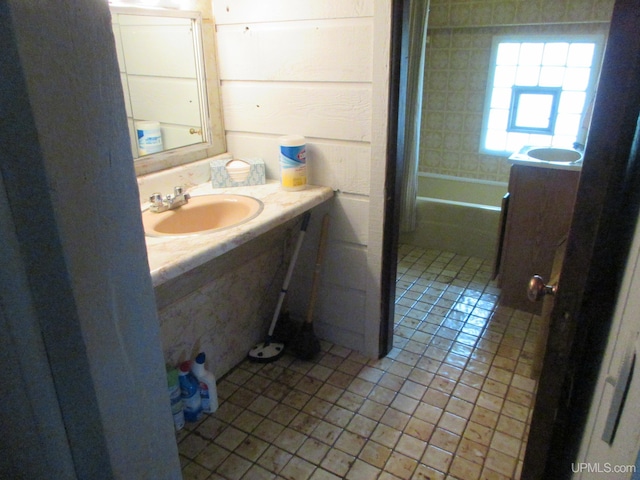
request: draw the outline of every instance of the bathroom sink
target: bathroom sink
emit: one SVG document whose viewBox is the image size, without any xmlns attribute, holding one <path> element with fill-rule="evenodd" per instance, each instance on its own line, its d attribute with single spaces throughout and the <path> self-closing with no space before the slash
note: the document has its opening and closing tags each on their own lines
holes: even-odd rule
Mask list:
<svg viewBox="0 0 640 480">
<path fill-rule="evenodd" d="M 230 194 L 210 194 L 191 197 L 187 204 L 175 209 L 159 213 L 155 213 L 148 210 L 142 211 L 142 217 L 145 234 L 149 236 L 172 236 L 205 234 L 236 226 L 249 221 L 261 213 L 264 206 L 260 200 L 249 196 Z"/>
<path fill-rule="evenodd" d="M 539 160 L 552 162 L 571 163 L 576 162 L 582 158 L 581 153 L 575 150 L 560 148 L 533 148 L 525 153 L 530 157 Z"/>
</svg>

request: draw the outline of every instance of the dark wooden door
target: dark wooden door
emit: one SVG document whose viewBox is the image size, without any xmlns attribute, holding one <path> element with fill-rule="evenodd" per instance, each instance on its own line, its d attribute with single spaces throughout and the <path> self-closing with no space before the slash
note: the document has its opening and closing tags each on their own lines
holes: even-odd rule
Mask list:
<svg viewBox="0 0 640 480">
<path fill-rule="evenodd" d="M 637 133 L 640 105 L 640 0 L 617 0 L 615 5 L 595 107 L 562 268 L 549 326 L 549 334 L 521 478 L 525 480 L 569 478 L 577 454 L 607 337 L 640 203 L 640 171 L 638 153 L 640 142 Z"/>
</svg>

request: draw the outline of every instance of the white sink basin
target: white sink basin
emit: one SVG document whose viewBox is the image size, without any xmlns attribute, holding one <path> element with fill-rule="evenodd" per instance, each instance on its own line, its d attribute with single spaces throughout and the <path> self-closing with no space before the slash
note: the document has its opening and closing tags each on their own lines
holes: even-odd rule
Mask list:
<svg viewBox="0 0 640 480">
<path fill-rule="evenodd" d="M 539 160 L 553 162 L 572 163 L 576 162 L 582 158 L 582 154 L 576 150 L 559 148 L 535 148 L 528 151 L 527 155 L 532 158 Z"/>
<path fill-rule="evenodd" d="M 145 234 L 149 236 L 177 236 L 205 234 L 240 225 L 253 219 L 262 212 L 264 205 L 260 200 L 249 196 L 229 194 L 211 194 L 191 197 L 187 204 L 175 209 L 159 213 L 155 213 L 148 210 L 142 211 L 142 218 Z"/>
</svg>

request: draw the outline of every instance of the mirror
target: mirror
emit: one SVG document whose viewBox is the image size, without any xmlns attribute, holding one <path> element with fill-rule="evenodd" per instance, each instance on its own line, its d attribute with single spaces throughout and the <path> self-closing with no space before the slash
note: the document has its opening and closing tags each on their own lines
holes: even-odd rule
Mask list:
<svg viewBox="0 0 640 480">
<path fill-rule="evenodd" d="M 205 48 L 203 40 L 201 12 L 111 6 L 112 24 L 122 83 L 133 156 L 138 174 L 145 173 L 185 162 L 177 156 L 203 149 L 201 158 L 224 151 L 223 142 L 211 151 L 215 138 L 220 139 L 221 120 L 219 112 L 210 112 L 210 107 L 217 108 L 209 99 L 208 86 L 215 85 L 206 78 L 211 69 L 205 65 L 205 52 L 212 59 L 213 37 L 209 49 Z M 213 135 L 210 123 L 211 116 L 218 125 Z M 188 155 L 190 161 L 198 159 Z"/>
</svg>

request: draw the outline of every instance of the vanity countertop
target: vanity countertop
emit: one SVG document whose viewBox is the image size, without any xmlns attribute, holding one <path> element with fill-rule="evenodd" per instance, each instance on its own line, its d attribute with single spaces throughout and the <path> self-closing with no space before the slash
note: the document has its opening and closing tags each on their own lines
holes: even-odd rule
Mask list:
<svg viewBox="0 0 640 480">
<path fill-rule="evenodd" d="M 150 237 L 145 235 L 150 271 L 154 287 L 159 285 L 207 262 L 265 233 L 333 197 L 333 190 L 329 187 L 307 185 L 306 189 L 298 191 L 284 191 L 278 181 L 268 181 L 263 185 L 227 188 L 212 188 L 210 183 L 200 185 L 189 190 L 190 195 L 221 194 L 235 194 L 255 197 L 264 203 L 264 209 L 256 218 L 234 227 L 202 235 Z"/>
<path fill-rule="evenodd" d="M 519 151 L 515 152 L 508 158 L 508 162 L 512 165 L 519 165 L 531 167 L 558 170 L 567 170 L 580 171 L 582 167 L 582 152 L 571 148 L 523 146 Z M 539 152 L 537 156 L 533 152 Z"/>
<path fill-rule="evenodd" d="M 566 170 L 579 171 L 583 168 L 581 163 L 557 162 L 539 160 L 523 156 L 519 157 L 515 154 L 508 158 L 508 162 L 512 165 L 520 165 L 532 167 L 559 170 Z"/>
</svg>

